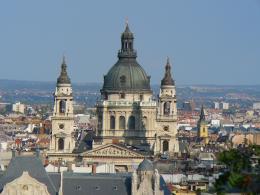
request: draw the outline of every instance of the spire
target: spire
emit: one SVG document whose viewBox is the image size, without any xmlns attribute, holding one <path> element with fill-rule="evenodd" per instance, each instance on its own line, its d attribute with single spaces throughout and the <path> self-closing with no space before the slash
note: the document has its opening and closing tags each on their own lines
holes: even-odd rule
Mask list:
<svg viewBox="0 0 260 195">
<path fill-rule="evenodd" d="M 126 27 L 124 33 L 129 33 L 130 35 L 130 32 L 133 36 L 133 32 L 132 34 L 129 28 L 128 22 L 128 18 L 127 17 L 125 23 Z"/>
<path fill-rule="evenodd" d="M 203 103 L 201 109 L 200 117 L 199 121 L 205 121 L 206 120 L 205 115 Z"/>
<path fill-rule="evenodd" d="M 63 56 L 61 68 L 61 72 L 60 75 L 57 80 L 57 84 L 70 84 L 71 82 L 70 83 L 70 78 L 68 76 L 67 71 L 67 67 L 66 63 L 65 56 Z"/>
<path fill-rule="evenodd" d="M 133 44 L 134 40 L 134 36 L 129 27 L 128 20 L 126 20 L 126 26 L 124 31 L 121 35 L 121 49 L 118 54 L 118 57 L 121 58 L 136 58 L 136 52 L 134 51 Z"/>
<path fill-rule="evenodd" d="M 171 67 L 169 57 L 167 57 L 167 62 L 165 68 L 165 73 L 164 77 L 161 81 L 161 85 L 175 85 L 175 83 L 172 77 L 171 72 Z"/>
</svg>

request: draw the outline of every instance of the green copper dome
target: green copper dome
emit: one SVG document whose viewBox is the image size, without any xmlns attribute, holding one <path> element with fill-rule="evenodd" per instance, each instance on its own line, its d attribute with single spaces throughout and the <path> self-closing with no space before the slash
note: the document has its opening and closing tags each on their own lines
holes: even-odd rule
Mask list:
<svg viewBox="0 0 260 195">
<path fill-rule="evenodd" d="M 150 78 L 136 60 L 136 52 L 133 48 L 133 41 L 134 37 L 127 24 L 125 31 L 121 34 L 121 49 L 118 53 L 118 60 L 116 64 L 112 67 L 104 77 L 104 83 L 101 92 L 109 92 L 109 93 L 125 91 L 128 92 L 140 92 L 151 91 L 150 86 Z"/>
</svg>

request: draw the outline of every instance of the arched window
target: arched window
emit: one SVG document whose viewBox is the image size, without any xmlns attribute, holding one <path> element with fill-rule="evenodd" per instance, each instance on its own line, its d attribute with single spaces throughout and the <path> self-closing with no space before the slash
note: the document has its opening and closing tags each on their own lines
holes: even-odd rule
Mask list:
<svg viewBox="0 0 260 195">
<path fill-rule="evenodd" d="M 167 152 L 169 149 L 169 142 L 166 140 L 164 140 L 163 143 L 163 152 Z"/>
<path fill-rule="evenodd" d="M 64 139 L 63 138 L 59 138 L 58 143 L 58 150 L 63 150 L 64 148 Z"/>
<path fill-rule="evenodd" d="M 170 102 L 165 102 L 164 105 L 164 115 L 170 115 Z"/>
<path fill-rule="evenodd" d="M 143 128 L 146 129 L 147 129 L 147 117 L 145 115 L 142 120 Z"/>
<path fill-rule="evenodd" d="M 128 127 L 130 130 L 134 130 L 135 128 L 135 117 L 134 116 L 130 116 L 128 120 Z"/>
<path fill-rule="evenodd" d="M 110 116 L 110 129 L 115 129 L 115 117 L 114 116 Z"/>
<path fill-rule="evenodd" d="M 66 109 L 66 101 L 64 100 L 60 100 L 59 105 L 59 109 L 60 113 L 65 113 Z"/>
<path fill-rule="evenodd" d="M 120 116 L 119 119 L 119 129 L 125 129 L 125 117 L 124 116 Z"/>
<path fill-rule="evenodd" d="M 129 42 L 129 48 L 132 49 L 132 42 Z"/>
</svg>

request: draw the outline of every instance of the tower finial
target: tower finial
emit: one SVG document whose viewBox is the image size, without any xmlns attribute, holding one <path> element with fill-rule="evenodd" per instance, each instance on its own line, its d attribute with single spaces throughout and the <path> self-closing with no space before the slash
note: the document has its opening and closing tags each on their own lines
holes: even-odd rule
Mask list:
<svg viewBox="0 0 260 195">
<path fill-rule="evenodd" d="M 63 53 L 62 64 L 66 64 L 66 62 L 65 53 L 64 55 Z"/>
<path fill-rule="evenodd" d="M 128 17 L 126 17 L 125 24 L 125 31 L 123 32 L 127 33 L 131 33 L 130 29 L 129 28 L 129 22 Z"/>
</svg>

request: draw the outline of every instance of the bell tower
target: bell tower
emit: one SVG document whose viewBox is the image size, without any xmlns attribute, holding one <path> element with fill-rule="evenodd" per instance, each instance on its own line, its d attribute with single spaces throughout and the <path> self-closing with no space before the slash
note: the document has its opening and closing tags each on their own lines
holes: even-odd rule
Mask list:
<svg viewBox="0 0 260 195">
<path fill-rule="evenodd" d="M 173 154 L 178 152 L 179 150 L 179 146 L 178 141 L 176 137 L 177 131 L 177 115 L 176 94 L 175 83 L 172 77 L 171 72 L 171 67 L 169 58 L 167 58 L 167 62 L 165 68 L 165 73 L 164 77 L 161 81 L 160 93 L 159 96 L 157 112 L 157 122 L 158 126 L 157 141 L 157 152 L 161 153 L 168 153 L 169 155 L 173 155 Z"/>
<path fill-rule="evenodd" d="M 65 57 L 63 57 L 60 76 L 58 77 L 57 82 L 56 89 L 54 95 L 54 105 L 53 116 L 51 117 L 52 125 L 52 132 L 50 148 L 50 152 L 67 153 L 71 153 L 75 147 L 74 134 L 74 130 L 73 128 L 74 124 L 73 103 L 73 99 L 71 83 L 70 79 L 67 73 L 67 66 L 65 61 Z"/>
<path fill-rule="evenodd" d="M 203 104 L 201 108 L 200 118 L 197 125 L 198 131 L 198 139 L 199 137 L 201 141 L 205 143 L 203 144 L 208 144 L 208 125 L 207 127 L 208 123 L 207 125 L 205 114 Z"/>
</svg>

